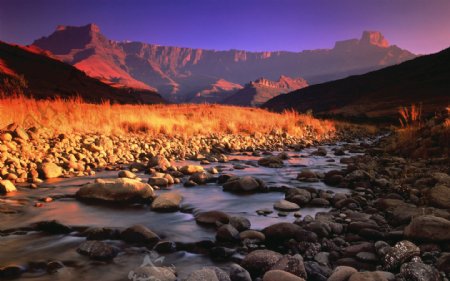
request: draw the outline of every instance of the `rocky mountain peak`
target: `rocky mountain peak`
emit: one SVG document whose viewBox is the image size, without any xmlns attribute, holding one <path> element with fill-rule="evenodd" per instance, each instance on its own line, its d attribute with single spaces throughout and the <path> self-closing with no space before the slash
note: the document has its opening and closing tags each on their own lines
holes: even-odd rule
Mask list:
<svg viewBox="0 0 450 281">
<path fill-rule="evenodd" d="M 360 40 L 360 44 L 363 45 L 371 45 L 385 48 L 389 47 L 389 43 L 380 32 L 376 31 L 364 31 Z"/>
</svg>

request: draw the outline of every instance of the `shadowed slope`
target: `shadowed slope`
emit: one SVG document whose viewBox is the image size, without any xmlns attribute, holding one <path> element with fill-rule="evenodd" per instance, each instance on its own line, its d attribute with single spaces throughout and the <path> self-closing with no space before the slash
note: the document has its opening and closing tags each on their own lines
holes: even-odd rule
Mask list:
<svg viewBox="0 0 450 281">
<path fill-rule="evenodd" d="M 282 111 L 286 109 L 294 109 L 301 112 L 312 109 L 315 114 L 324 115 L 341 115 L 349 117 L 364 117 L 397 119 L 398 107 L 418 103 L 422 103 L 423 114 L 432 114 L 437 111 L 443 110 L 450 102 L 450 48 L 438 53 L 417 58 L 413 60 L 362 75 L 356 76 L 312 86 L 277 97 L 268 101 L 263 107 L 275 111 Z"/>
<path fill-rule="evenodd" d="M 108 101 L 120 103 L 161 103 L 165 101 L 155 92 L 144 90 L 140 91 L 122 88 L 115 88 L 103 83 L 96 79 L 89 77 L 83 72 L 72 66 L 47 56 L 45 53 L 35 48 L 15 46 L 0 42 L 0 86 L 4 87 L 5 81 L 21 78 L 25 79 L 27 86 L 24 92 L 36 98 L 52 98 L 57 97 L 66 98 L 78 96 L 89 102 L 96 102 Z M 18 94 L 20 93 L 10 91 L 3 94 Z"/>
</svg>

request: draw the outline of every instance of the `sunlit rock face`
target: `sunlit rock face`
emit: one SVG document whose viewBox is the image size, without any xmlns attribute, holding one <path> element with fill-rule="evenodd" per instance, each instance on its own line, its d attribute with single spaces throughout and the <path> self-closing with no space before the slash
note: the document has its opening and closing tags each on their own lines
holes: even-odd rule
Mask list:
<svg viewBox="0 0 450 281">
<path fill-rule="evenodd" d="M 224 93 L 216 84 L 222 80 L 232 84 L 243 85 L 259 77 L 264 77 L 269 80 L 275 80 L 282 75 L 293 77 L 302 77 L 312 84 L 323 82 L 365 72 L 412 59 L 415 55 L 396 46 L 391 46 L 380 32 L 365 31 L 360 39 L 340 41 L 331 49 L 310 50 L 299 52 L 276 51 L 268 52 L 252 52 L 240 50 L 229 50 L 221 51 L 168 46 L 126 41 L 119 42 L 110 40 L 101 34 L 99 27 L 93 24 L 80 27 L 59 26 L 55 32 L 49 36 L 38 39 L 33 43 L 41 48 L 49 51 L 62 60 L 75 66 L 89 75 L 108 82 L 113 85 L 144 89 L 155 89 L 167 99 L 177 102 L 203 102 L 202 96 L 209 96 L 201 91 Z"/>
</svg>

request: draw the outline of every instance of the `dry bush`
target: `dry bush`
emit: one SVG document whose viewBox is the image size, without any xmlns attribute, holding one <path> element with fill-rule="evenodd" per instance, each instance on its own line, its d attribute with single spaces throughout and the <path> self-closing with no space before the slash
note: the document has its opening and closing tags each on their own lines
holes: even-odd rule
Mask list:
<svg viewBox="0 0 450 281">
<path fill-rule="evenodd" d="M 154 135 L 162 134 L 182 136 L 203 135 L 214 133 L 245 134 L 249 135 L 257 133 L 267 134 L 278 132 L 300 137 L 305 135 L 308 131 L 312 131 L 317 139 L 325 138 L 335 133 L 334 122 L 319 120 L 309 115 L 302 115 L 292 111 L 288 111 L 281 114 L 269 112 L 265 110 L 254 108 L 246 108 L 233 106 L 184 104 L 178 105 L 119 105 L 106 102 L 102 104 L 88 104 L 79 99 L 64 100 L 60 99 L 50 100 L 36 100 L 20 96 L 0 100 L 0 128 L 3 128 L 14 121 L 24 127 L 37 127 L 46 128 L 56 133 L 95 133 L 121 135 L 132 133 Z"/>
</svg>

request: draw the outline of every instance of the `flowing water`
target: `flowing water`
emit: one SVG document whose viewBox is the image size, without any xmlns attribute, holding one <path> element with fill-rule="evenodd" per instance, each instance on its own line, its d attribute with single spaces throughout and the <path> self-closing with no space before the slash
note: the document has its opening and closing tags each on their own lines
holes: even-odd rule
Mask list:
<svg viewBox="0 0 450 281">
<path fill-rule="evenodd" d="M 72 197 L 80 186 L 97 178 L 117 177 L 117 171 L 98 172 L 94 177 L 84 177 L 65 179 L 46 183 L 44 188 L 34 190 L 21 188 L 14 194 L 0 197 L 2 204 L 21 206 L 21 212 L 14 214 L 0 214 L 0 230 L 25 227 L 35 222 L 55 219 L 64 224 L 71 226 L 88 226 L 125 228 L 135 224 L 145 225 L 166 240 L 187 243 L 205 240 L 214 240 L 216 230 L 197 225 L 192 214 L 179 212 L 169 213 L 155 213 L 148 206 L 136 205 L 124 207 L 80 202 Z M 208 256 L 181 251 L 157 256 L 155 252 L 150 253 L 144 248 L 130 247 L 120 241 L 109 241 L 123 250 L 112 262 L 95 262 L 77 253 L 76 249 L 86 239 L 74 233 L 67 235 L 50 235 L 34 231 L 6 235 L 0 238 L 0 266 L 12 264 L 26 265 L 32 262 L 55 260 L 62 261 L 66 267 L 51 275 L 36 269 L 36 273 L 25 273 L 21 278 L 33 280 L 128 280 L 128 273 L 142 264 L 145 256 L 151 254 L 151 258 L 157 266 L 175 266 L 180 279 L 185 277 L 192 271 L 207 265 L 226 266 L 212 262 Z M 315 149 L 311 148 L 298 152 L 288 152 L 290 159 L 284 161 L 285 167 L 277 169 L 256 166 L 258 157 L 234 154 L 227 157 L 231 160 L 226 163 L 212 163 L 204 167 L 222 166 L 224 172 L 239 175 L 250 175 L 261 179 L 272 187 L 309 187 L 336 192 L 348 192 L 348 190 L 330 187 L 321 182 L 308 183 L 300 182 L 295 179 L 299 171 L 304 168 L 321 173 L 335 169 L 341 169 L 345 166 L 339 162 L 340 158 L 349 156 L 333 156 L 332 149 L 343 144 L 325 146 L 330 157 L 309 156 Z M 234 194 L 223 191 L 220 185 L 215 184 L 186 188 L 181 184 L 171 186 L 171 191 L 180 192 L 183 197 L 183 203 L 193 207 L 195 211 L 220 210 L 229 214 L 244 216 L 250 220 L 253 229 L 260 230 L 275 223 L 284 221 L 292 222 L 296 219 L 291 212 L 286 218 L 278 216 L 276 211 L 268 216 L 258 216 L 255 210 L 264 209 L 273 209 L 273 204 L 284 197 L 283 192 L 274 192 L 245 195 Z M 300 213 L 304 216 L 309 215 L 313 216 L 320 211 L 327 211 L 327 208 L 301 208 Z M 45 197 L 60 198 L 39 208 L 34 207 L 34 203 Z M 246 170 L 233 169 L 233 164 L 247 165 Z M 188 164 L 199 164 L 192 161 L 176 162 L 177 166 Z M 149 177 L 144 174 L 138 174 L 143 180 Z M 157 193 L 168 192 L 159 189 Z"/>
</svg>

